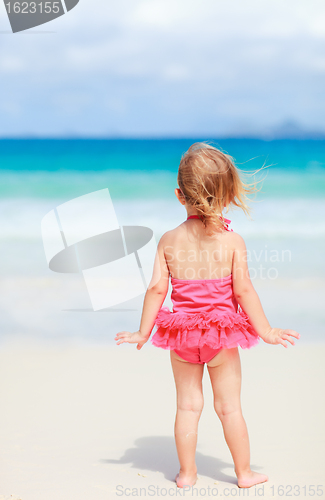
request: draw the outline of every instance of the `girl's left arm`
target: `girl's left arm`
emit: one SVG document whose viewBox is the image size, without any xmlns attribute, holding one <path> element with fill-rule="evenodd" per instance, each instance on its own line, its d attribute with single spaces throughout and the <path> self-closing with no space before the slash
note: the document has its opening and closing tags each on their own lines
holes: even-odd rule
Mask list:
<svg viewBox="0 0 325 500">
<path fill-rule="evenodd" d="M 161 238 L 157 247 L 154 264 L 153 274 L 144 298 L 143 310 L 140 323 L 140 327 L 138 331 L 133 333 L 125 331 L 117 333 L 115 340 L 117 340 L 117 345 L 121 344 L 125 342 L 130 343 L 137 343 L 137 349 L 139 350 L 149 339 L 159 311 L 164 301 L 168 291 L 169 281 L 169 272 L 164 252 L 165 240 L 165 233 Z"/>
</svg>

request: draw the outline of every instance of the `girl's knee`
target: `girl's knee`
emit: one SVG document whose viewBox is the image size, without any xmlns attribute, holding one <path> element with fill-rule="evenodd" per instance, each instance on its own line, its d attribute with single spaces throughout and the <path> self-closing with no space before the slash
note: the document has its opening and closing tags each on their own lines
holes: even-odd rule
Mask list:
<svg viewBox="0 0 325 500">
<path fill-rule="evenodd" d="M 214 403 L 214 407 L 217 414 L 220 419 L 224 418 L 226 416 L 235 412 L 241 412 L 241 406 L 239 401 L 221 401 L 215 400 Z"/>
<path fill-rule="evenodd" d="M 194 397 L 184 397 L 178 398 L 177 405 L 177 409 L 182 410 L 186 410 L 195 412 L 199 413 L 202 412 L 204 404 L 204 400 L 203 395 L 198 395 Z"/>
</svg>

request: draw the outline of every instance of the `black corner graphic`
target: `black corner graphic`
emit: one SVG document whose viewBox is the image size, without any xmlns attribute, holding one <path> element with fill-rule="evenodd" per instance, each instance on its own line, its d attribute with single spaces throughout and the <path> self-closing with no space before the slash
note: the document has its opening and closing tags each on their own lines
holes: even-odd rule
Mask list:
<svg viewBox="0 0 325 500">
<path fill-rule="evenodd" d="M 69 11 L 73 9 L 79 2 L 79 0 L 64 0 L 65 2 L 66 7 L 67 11 Z"/>
<path fill-rule="evenodd" d="M 65 14 L 65 10 L 63 7 L 61 0 L 53 0 L 49 1 L 45 0 L 28 1 L 4 0 L 5 6 L 13 33 L 15 33 L 29 29 L 49 22 Z M 68 12 L 78 4 L 79 0 L 65 0 L 64 6 Z"/>
</svg>

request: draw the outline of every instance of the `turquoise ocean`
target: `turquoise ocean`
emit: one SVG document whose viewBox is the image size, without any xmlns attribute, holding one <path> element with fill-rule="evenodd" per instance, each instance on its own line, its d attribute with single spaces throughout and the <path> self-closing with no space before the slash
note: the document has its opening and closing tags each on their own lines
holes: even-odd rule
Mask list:
<svg viewBox="0 0 325 500">
<path fill-rule="evenodd" d="M 293 328 L 301 333 L 301 342 L 319 342 L 324 340 L 325 314 L 325 267 L 323 257 L 325 253 L 325 140 L 301 140 L 213 139 L 191 138 L 193 139 L 129 140 L 51 139 L 0 140 L 0 210 L 1 300 L 0 341 L 25 341 L 112 342 L 116 332 L 123 330 L 136 331 L 139 326 L 143 296 L 124 304 L 125 310 L 111 309 L 93 312 L 82 276 L 77 274 L 57 274 L 48 269 L 41 236 L 41 220 L 50 210 L 67 201 L 107 187 L 120 225 L 136 225 L 150 227 L 154 232 L 156 243 L 164 232 L 177 226 L 185 220 L 186 212 L 175 197 L 174 190 L 177 186 L 177 170 L 181 156 L 193 142 L 205 140 L 232 156 L 248 182 L 256 180 L 260 189 L 250 204 L 252 211 L 250 220 L 237 209 L 224 214 L 231 220 L 231 227 L 245 239 L 249 255 L 249 265 L 252 281 L 259 294 L 265 311 L 272 325 L 284 328 Z M 172 306 L 168 295 L 165 306 Z"/>
</svg>

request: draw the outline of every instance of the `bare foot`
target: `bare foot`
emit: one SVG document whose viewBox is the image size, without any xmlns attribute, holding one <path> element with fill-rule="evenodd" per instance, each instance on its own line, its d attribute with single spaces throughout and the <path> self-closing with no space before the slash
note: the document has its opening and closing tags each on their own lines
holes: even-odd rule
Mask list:
<svg viewBox="0 0 325 500">
<path fill-rule="evenodd" d="M 264 474 L 259 473 L 252 471 L 245 473 L 237 476 L 238 482 L 238 487 L 243 488 L 249 488 L 257 484 L 263 483 L 267 481 L 268 481 L 268 476 Z"/>
<path fill-rule="evenodd" d="M 175 480 L 178 488 L 182 488 L 188 486 L 194 486 L 196 483 L 197 479 L 197 475 L 196 473 L 188 474 L 184 474 L 180 469 L 180 472 L 176 475 Z"/>
</svg>

